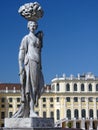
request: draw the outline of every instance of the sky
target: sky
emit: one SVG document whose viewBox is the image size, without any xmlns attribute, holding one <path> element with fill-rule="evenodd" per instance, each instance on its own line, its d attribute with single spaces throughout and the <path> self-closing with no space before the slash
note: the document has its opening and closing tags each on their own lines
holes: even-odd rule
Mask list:
<svg viewBox="0 0 98 130">
<path fill-rule="evenodd" d="M 78 73 L 82 74 L 84 73 L 91 72 L 95 75 L 98 76 L 98 0 L 37 0 L 37 2 L 39 2 L 42 7 L 44 11 L 44 16 L 38 22 L 39 27 L 37 31 L 42 30 L 44 34 L 42 53 L 42 69 L 44 77 L 45 82 L 46 84 L 50 84 L 52 79 L 57 75 L 60 77 L 64 74 L 68 77 L 72 74 L 76 77 Z M 28 32 L 27 25 L 27 21 L 17 13 L 20 6 L 26 3 L 32 2 L 36 2 L 32 0 L 1 0 L 0 3 L 0 39 L 0 82 L 3 83 L 19 83 L 19 75 L 18 56 L 20 43 L 22 39 Z"/>
</svg>

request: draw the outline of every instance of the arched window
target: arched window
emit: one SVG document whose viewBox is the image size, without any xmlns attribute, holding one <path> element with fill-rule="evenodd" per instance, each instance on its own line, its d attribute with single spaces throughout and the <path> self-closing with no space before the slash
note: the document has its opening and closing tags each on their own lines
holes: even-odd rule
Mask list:
<svg viewBox="0 0 98 130">
<path fill-rule="evenodd" d="M 57 89 L 55 90 L 59 91 L 60 87 L 59 89 L 59 83 L 57 83 L 56 87 Z"/>
<path fill-rule="evenodd" d="M 93 118 L 93 110 L 91 108 L 89 111 L 89 118 Z"/>
<path fill-rule="evenodd" d="M 98 84 L 96 84 L 96 91 L 98 91 Z"/>
<path fill-rule="evenodd" d="M 74 116 L 77 120 L 79 116 L 78 112 L 78 109 L 75 109 L 74 112 Z"/>
<path fill-rule="evenodd" d="M 60 118 L 60 112 L 58 108 L 57 110 L 57 120 L 61 119 Z"/>
<path fill-rule="evenodd" d="M 84 91 L 84 84 L 81 84 L 81 91 Z"/>
<path fill-rule="evenodd" d="M 67 111 L 67 118 L 70 119 L 71 119 L 71 110 L 69 108 Z"/>
<path fill-rule="evenodd" d="M 86 117 L 86 113 L 85 109 L 82 109 L 81 114 L 82 118 L 85 118 Z"/>
<path fill-rule="evenodd" d="M 89 84 L 88 89 L 90 91 L 92 91 L 92 84 Z"/>
<path fill-rule="evenodd" d="M 69 83 L 67 84 L 66 85 L 66 91 L 70 91 L 70 87 Z"/>
<path fill-rule="evenodd" d="M 75 82 L 74 87 L 74 91 L 77 91 L 77 84 Z"/>
</svg>

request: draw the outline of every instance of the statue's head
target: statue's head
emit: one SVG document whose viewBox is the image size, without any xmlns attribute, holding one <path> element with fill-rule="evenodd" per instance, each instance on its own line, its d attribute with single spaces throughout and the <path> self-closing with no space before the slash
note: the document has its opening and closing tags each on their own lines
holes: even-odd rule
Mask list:
<svg viewBox="0 0 98 130">
<path fill-rule="evenodd" d="M 27 28 L 31 31 L 35 31 L 37 29 L 38 25 L 36 21 L 28 21 Z"/>
</svg>

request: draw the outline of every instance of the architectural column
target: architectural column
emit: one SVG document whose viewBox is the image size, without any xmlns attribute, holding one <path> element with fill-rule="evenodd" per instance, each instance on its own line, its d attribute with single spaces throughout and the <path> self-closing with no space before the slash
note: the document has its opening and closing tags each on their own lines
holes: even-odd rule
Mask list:
<svg viewBox="0 0 98 130">
<path fill-rule="evenodd" d="M 78 92 L 81 92 L 81 85 L 79 81 L 77 84 L 78 88 Z"/>
<path fill-rule="evenodd" d="M 39 103 L 39 107 L 40 105 L 39 110 L 39 114 L 42 118 L 43 114 L 43 110 L 42 112 L 43 105 L 42 107 L 43 102 L 42 104 L 42 98 L 40 98 Z"/>
<path fill-rule="evenodd" d="M 46 99 L 46 108 L 47 112 L 46 110 L 47 114 L 46 113 L 47 117 L 50 117 L 50 101 L 48 96 Z"/>
<path fill-rule="evenodd" d="M 67 109 L 66 104 L 66 98 L 64 98 L 64 109 L 65 107 L 64 112 L 64 118 L 66 118 L 66 113 Z"/>
<path fill-rule="evenodd" d="M 88 96 L 86 99 L 86 118 L 89 119 L 89 109 L 88 100 Z"/>
<path fill-rule="evenodd" d="M 73 128 L 76 128 L 76 118 L 74 118 L 73 123 Z"/>
<path fill-rule="evenodd" d="M 66 118 L 65 117 L 65 102 L 64 104 L 65 101 L 63 96 L 61 97 L 60 98 L 60 111 L 61 109 L 60 114 L 60 119 Z"/>
<path fill-rule="evenodd" d="M 85 120 L 86 119 L 82 118 L 81 123 L 81 129 L 85 130 Z"/>
<path fill-rule="evenodd" d="M 93 110 L 94 114 L 94 119 L 97 119 L 97 114 L 96 110 L 97 112 L 96 107 L 97 109 L 96 104 L 96 99 L 95 97 L 93 101 L 94 103 L 94 110 L 93 108 L 94 112 Z"/>
<path fill-rule="evenodd" d="M 85 92 L 88 92 L 88 83 L 85 83 Z"/>
<path fill-rule="evenodd" d="M 68 128 L 67 123 L 68 125 L 68 118 L 66 118 L 66 128 Z"/>
<path fill-rule="evenodd" d="M 78 108 L 79 112 L 79 117 L 81 120 L 81 97 L 77 98 L 79 99 L 79 110 Z"/>
<path fill-rule="evenodd" d="M 70 85 L 70 92 L 73 92 L 73 82 L 71 82 Z"/>
<path fill-rule="evenodd" d="M 71 97 L 71 119 L 74 119 L 74 106 L 73 101 L 73 97 Z"/>
<path fill-rule="evenodd" d="M 17 110 L 18 110 L 17 106 L 17 102 L 16 98 L 13 98 L 13 115 L 16 111 Z"/>
<path fill-rule="evenodd" d="M 93 121 L 91 117 L 90 120 L 89 130 L 93 130 Z"/>
</svg>

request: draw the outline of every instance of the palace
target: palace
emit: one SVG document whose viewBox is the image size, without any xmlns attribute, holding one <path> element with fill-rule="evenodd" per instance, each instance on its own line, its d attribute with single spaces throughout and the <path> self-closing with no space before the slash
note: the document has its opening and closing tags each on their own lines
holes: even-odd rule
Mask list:
<svg viewBox="0 0 98 130">
<path fill-rule="evenodd" d="M 78 128 L 82 128 L 82 119 L 85 120 L 85 127 L 88 128 L 90 124 L 90 120 L 93 120 L 93 127 L 97 129 L 98 121 L 98 79 L 94 74 L 90 73 L 87 73 L 82 75 L 78 74 L 76 77 L 72 75 L 70 77 L 66 77 L 66 76 L 64 73 L 62 77 L 55 76 L 57 77 L 53 79 L 52 78 L 51 85 L 45 85 L 45 91 L 39 100 L 39 104 L 36 108 L 35 106 L 35 112 L 41 117 L 49 117 L 54 118 L 55 126 L 59 126 L 66 127 L 66 122 L 70 121 L 74 122 L 75 119 L 76 123 L 76 127 Z M 11 117 L 13 113 L 15 113 L 19 106 L 21 101 L 20 90 L 20 84 L 2 84 L 1 82 L 0 87 L 0 126 L 3 126 L 4 124 L 4 118 L 7 117 Z"/>
</svg>

